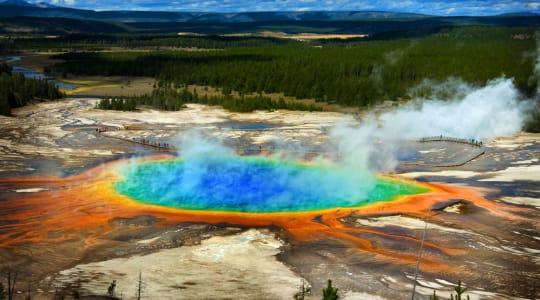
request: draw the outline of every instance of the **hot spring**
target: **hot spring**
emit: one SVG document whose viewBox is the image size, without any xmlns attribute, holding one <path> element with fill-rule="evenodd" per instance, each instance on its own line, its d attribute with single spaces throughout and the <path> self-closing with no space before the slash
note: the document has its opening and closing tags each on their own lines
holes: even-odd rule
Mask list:
<svg viewBox="0 0 540 300">
<path fill-rule="evenodd" d="M 253 213 L 294 212 L 321 210 L 335 208 L 352 208 L 371 203 L 392 200 L 399 196 L 428 192 L 426 188 L 403 182 L 377 177 L 337 165 L 314 163 L 303 163 L 264 157 L 222 156 L 224 157 L 208 157 L 185 160 L 150 161 L 137 163 L 123 167 L 120 172 L 124 178 L 115 184 L 116 192 L 143 203 L 188 210 L 223 211 Z"/>
</svg>

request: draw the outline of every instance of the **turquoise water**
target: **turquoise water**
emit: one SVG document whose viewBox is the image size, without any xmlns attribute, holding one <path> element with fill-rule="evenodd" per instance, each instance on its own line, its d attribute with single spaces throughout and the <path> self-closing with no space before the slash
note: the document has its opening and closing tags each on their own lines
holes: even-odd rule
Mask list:
<svg viewBox="0 0 540 300">
<path fill-rule="evenodd" d="M 230 128 L 234 130 L 248 130 L 246 131 L 253 130 L 263 130 L 276 128 L 277 126 L 272 124 L 264 123 L 256 123 L 242 122 L 238 122 L 240 123 L 236 123 L 229 125 L 231 126 L 223 126 L 226 128 Z"/>
<path fill-rule="evenodd" d="M 364 175 L 359 178 L 353 171 L 334 166 L 320 165 L 307 165 L 291 162 L 258 157 L 222 157 L 184 161 L 180 160 L 138 163 L 128 166 L 121 171 L 124 178 L 115 184 L 116 191 L 133 199 L 145 203 L 190 210 L 230 211 L 255 213 L 260 212 L 293 212 L 319 210 L 340 207 L 354 207 L 374 202 L 390 200 L 399 195 L 415 194 L 425 192 L 424 188 L 400 182 Z"/>
</svg>

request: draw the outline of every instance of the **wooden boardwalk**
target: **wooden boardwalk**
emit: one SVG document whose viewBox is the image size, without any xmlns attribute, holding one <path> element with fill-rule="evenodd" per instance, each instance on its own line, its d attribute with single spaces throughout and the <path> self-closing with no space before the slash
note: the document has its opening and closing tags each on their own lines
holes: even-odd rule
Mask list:
<svg viewBox="0 0 540 300">
<path fill-rule="evenodd" d="M 461 166 L 485 154 L 485 149 L 482 141 L 478 141 L 474 139 L 463 139 L 445 136 L 441 136 L 425 137 L 417 140 L 418 143 L 437 142 L 447 142 L 465 144 L 475 147 L 479 150 L 473 152 L 459 160 L 449 163 L 427 163 L 423 161 L 411 162 L 400 162 L 405 166 L 419 166 L 442 167 L 452 167 Z M 177 147 L 168 143 L 153 140 L 145 137 L 141 138 L 128 138 L 116 136 L 108 133 L 123 130 L 117 127 L 105 126 L 101 126 L 96 128 L 97 133 L 105 137 L 156 149 L 157 151 L 174 152 L 178 151 Z M 259 148 L 249 147 L 237 147 L 235 149 L 236 153 L 240 155 L 270 155 L 282 151 L 273 147 L 265 147 L 259 146 Z M 300 154 L 305 158 L 313 158 L 318 156 L 329 155 L 337 159 L 340 156 L 332 155 L 327 151 L 289 151 L 283 151 L 284 155 L 293 154 Z"/>
<path fill-rule="evenodd" d="M 479 157 L 485 153 L 485 149 L 482 141 L 477 140 L 473 139 L 464 139 L 439 135 L 441 136 L 425 137 L 416 141 L 421 143 L 432 142 L 445 142 L 465 144 L 469 145 L 478 149 L 473 152 L 459 160 L 449 163 L 435 163 L 415 162 L 404 162 L 400 164 L 407 166 L 419 166 L 442 167 L 455 167 L 464 165 L 473 160 Z"/>
</svg>

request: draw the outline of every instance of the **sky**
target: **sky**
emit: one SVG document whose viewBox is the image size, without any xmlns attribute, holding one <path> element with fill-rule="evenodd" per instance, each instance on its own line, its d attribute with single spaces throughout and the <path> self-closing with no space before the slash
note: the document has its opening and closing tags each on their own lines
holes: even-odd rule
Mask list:
<svg viewBox="0 0 540 300">
<path fill-rule="evenodd" d="M 533 1 L 519 0 L 397 0 L 321 0 L 232 0 L 159 0 L 155 1 L 149 0 L 132 0 L 122 1 L 100 0 L 36 0 L 35 2 L 44 2 L 56 5 L 82 9 L 105 10 L 139 10 L 222 12 L 271 11 L 318 11 L 325 10 L 329 11 L 368 10 L 415 13 L 444 16 L 473 15 L 477 16 L 502 14 L 516 12 L 529 12 L 540 13 L 540 0 Z"/>
</svg>

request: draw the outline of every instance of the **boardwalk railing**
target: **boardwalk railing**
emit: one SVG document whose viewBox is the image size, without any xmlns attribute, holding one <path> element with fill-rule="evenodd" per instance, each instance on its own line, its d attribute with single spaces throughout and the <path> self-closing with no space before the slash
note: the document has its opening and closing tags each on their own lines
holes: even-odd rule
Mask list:
<svg viewBox="0 0 540 300">
<path fill-rule="evenodd" d="M 418 142 L 449 142 L 467 144 L 478 148 L 478 150 L 465 156 L 460 160 L 456 160 L 455 162 L 447 163 L 438 163 L 440 164 L 432 163 L 417 162 L 405 163 L 401 163 L 404 165 L 421 165 L 435 167 L 452 167 L 461 166 L 477 158 L 485 153 L 485 149 L 483 145 L 483 142 L 475 139 L 464 139 L 439 135 L 441 136 L 424 137 L 418 140 Z"/>
<path fill-rule="evenodd" d="M 478 148 L 478 150 L 464 157 L 461 160 L 450 163 L 442 164 L 433 164 L 422 162 L 402 162 L 403 165 L 420 165 L 436 167 L 450 167 L 463 165 L 484 154 L 485 150 L 483 146 L 483 142 L 473 139 L 464 139 L 444 136 L 440 135 L 441 136 L 424 137 L 416 141 L 421 143 L 428 142 L 449 142 L 467 144 Z M 154 148 L 160 151 L 175 151 L 179 150 L 175 146 L 168 143 L 158 142 L 146 137 L 138 138 L 130 138 L 112 135 L 108 133 L 117 131 L 122 129 L 116 127 L 103 126 L 96 128 L 96 132 L 106 137 L 133 143 Z M 237 146 L 235 148 L 237 153 L 247 155 L 268 154 L 277 152 L 281 151 L 270 146 L 270 148 L 259 146 L 258 148 Z M 300 153 L 304 155 L 313 157 L 321 155 L 329 155 L 327 151 L 308 150 L 306 151 L 294 151 L 288 150 L 287 153 Z"/>
<path fill-rule="evenodd" d="M 148 138 L 129 138 L 116 136 L 106 133 L 110 131 L 115 131 L 119 129 L 113 130 L 105 130 L 99 129 L 95 131 L 99 133 L 103 136 L 110 138 L 137 144 L 144 146 L 152 147 L 159 150 L 160 151 L 176 151 L 177 149 L 175 146 L 168 143 L 161 142 L 157 142 Z"/>
<path fill-rule="evenodd" d="M 418 140 L 420 142 L 440 142 L 444 141 L 451 142 L 468 144 L 473 146 L 482 147 L 484 143 L 480 140 L 472 139 L 464 139 L 439 135 L 441 136 L 424 137 Z"/>
</svg>

